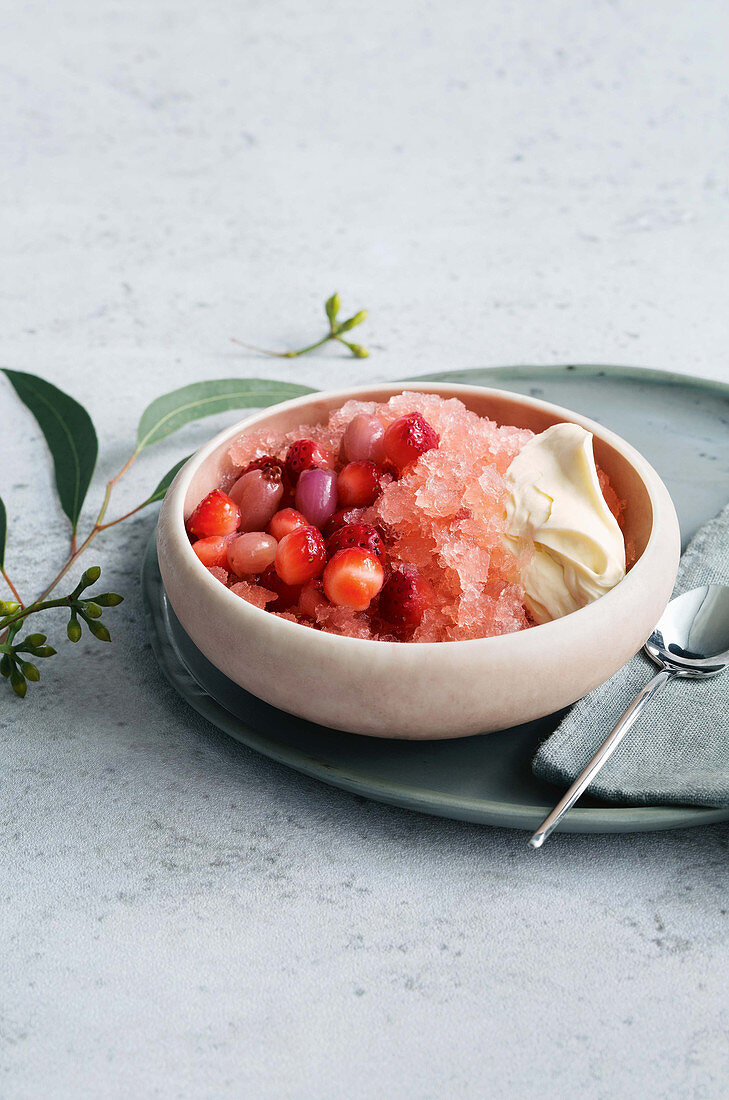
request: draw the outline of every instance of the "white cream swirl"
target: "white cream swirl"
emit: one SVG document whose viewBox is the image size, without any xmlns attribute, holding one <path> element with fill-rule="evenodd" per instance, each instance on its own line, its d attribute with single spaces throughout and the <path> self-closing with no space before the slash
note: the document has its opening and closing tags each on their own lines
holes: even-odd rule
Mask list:
<svg viewBox="0 0 729 1100">
<path fill-rule="evenodd" d="M 530 440 L 512 461 L 505 475 L 510 492 L 506 507 L 507 519 L 507 540 L 516 553 L 526 553 L 521 579 L 526 594 L 525 603 L 536 622 L 543 623 L 563 616 L 595 600 L 614 587 L 625 575 L 625 547 L 622 533 L 602 494 L 593 455 L 592 434 L 575 423 L 556 424 Z"/>
</svg>

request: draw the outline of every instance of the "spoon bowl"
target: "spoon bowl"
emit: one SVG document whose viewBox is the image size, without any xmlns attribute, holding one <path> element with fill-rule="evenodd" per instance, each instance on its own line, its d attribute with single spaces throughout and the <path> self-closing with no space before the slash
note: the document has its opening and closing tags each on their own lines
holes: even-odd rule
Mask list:
<svg viewBox="0 0 729 1100">
<path fill-rule="evenodd" d="M 645 646 L 646 652 L 656 663 L 682 677 L 714 676 L 722 672 L 729 663 L 729 586 L 708 583 L 671 600 Z"/>
<path fill-rule="evenodd" d="M 717 676 L 729 666 L 729 586 L 708 583 L 671 600 L 645 645 L 645 651 L 661 669 L 629 706 L 605 741 L 557 805 L 530 839 L 531 847 L 539 848 L 583 793 L 632 727 L 651 698 L 673 679 Z"/>
</svg>

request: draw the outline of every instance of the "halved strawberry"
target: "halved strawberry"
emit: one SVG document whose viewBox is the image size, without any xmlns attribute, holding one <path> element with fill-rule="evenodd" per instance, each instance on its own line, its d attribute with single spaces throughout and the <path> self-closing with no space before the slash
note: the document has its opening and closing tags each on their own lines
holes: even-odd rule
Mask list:
<svg viewBox="0 0 729 1100">
<path fill-rule="evenodd" d="M 237 531 L 240 521 L 240 511 L 234 500 L 220 489 L 215 489 L 208 494 L 198 505 L 189 518 L 186 525 L 188 533 L 194 540 L 216 535 L 221 536 L 232 534 Z"/>
<path fill-rule="evenodd" d="M 219 568 L 227 571 L 229 567 L 227 558 L 228 548 L 232 540 L 236 538 L 235 534 L 223 536 L 215 535 L 196 540 L 191 546 L 202 563 L 209 568 Z"/>
<path fill-rule="evenodd" d="M 365 610 L 383 586 L 384 572 L 378 557 L 370 551 L 359 547 L 350 547 L 339 551 L 331 558 L 323 573 L 323 585 L 325 594 L 331 603 L 357 610 Z"/>
</svg>

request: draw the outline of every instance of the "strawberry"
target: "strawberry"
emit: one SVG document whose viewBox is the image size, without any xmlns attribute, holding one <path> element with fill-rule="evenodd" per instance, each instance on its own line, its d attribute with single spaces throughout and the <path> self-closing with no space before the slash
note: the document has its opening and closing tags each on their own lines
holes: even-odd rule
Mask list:
<svg viewBox="0 0 729 1100">
<path fill-rule="evenodd" d="M 384 579 L 384 572 L 378 557 L 370 551 L 359 547 L 351 547 L 338 551 L 331 559 L 324 570 L 323 579 L 324 592 L 331 603 L 361 611 L 366 609 L 382 587 Z"/>
<path fill-rule="evenodd" d="M 264 455 L 251 461 L 241 473 L 239 477 L 253 470 L 259 470 L 278 469 L 283 477 L 285 469 L 285 464 L 283 460 L 271 455 Z"/>
<path fill-rule="evenodd" d="M 364 510 L 358 509 L 338 509 L 334 514 L 324 529 L 324 533 L 329 536 L 343 526 L 350 524 L 355 524 L 360 522 Z"/>
<path fill-rule="evenodd" d="M 220 536 L 214 535 L 196 540 L 191 547 L 202 563 L 208 568 L 216 567 L 228 571 L 228 548 L 235 535 Z"/>
<path fill-rule="evenodd" d="M 400 472 L 430 449 L 439 447 L 440 437 L 420 413 L 413 413 L 402 417 L 390 424 L 385 433 L 384 444 L 387 458 Z"/>
<path fill-rule="evenodd" d="M 331 455 L 315 441 L 310 439 L 300 439 L 291 444 L 286 454 L 285 467 L 291 481 L 295 484 L 300 474 L 305 470 L 317 467 L 329 469 L 333 464 Z"/>
<path fill-rule="evenodd" d="M 432 591 L 429 584 L 412 566 L 402 565 L 392 573 L 382 588 L 379 605 L 379 613 L 382 619 L 395 628 L 413 629 L 419 625 L 426 609 L 432 601 Z"/>
<path fill-rule="evenodd" d="M 222 536 L 235 533 L 238 529 L 241 517 L 238 505 L 226 493 L 219 489 L 215 489 L 208 494 L 198 505 L 189 518 L 186 525 L 188 533 L 193 539 L 200 539 L 215 535 Z"/>
<path fill-rule="evenodd" d="M 288 534 L 300 527 L 307 526 L 307 519 L 299 512 L 293 508 L 285 508 L 275 513 L 268 526 L 268 532 L 279 541 Z"/>
<path fill-rule="evenodd" d="M 315 526 L 305 526 L 297 529 L 287 535 L 279 542 L 274 564 L 277 574 L 286 585 L 299 586 L 320 576 L 326 562 L 326 547 L 320 531 Z"/>
<path fill-rule="evenodd" d="M 364 507 L 373 504 L 379 492 L 379 482 L 382 471 L 374 462 L 364 460 L 352 462 L 346 465 L 340 473 L 337 480 L 337 490 L 339 505 L 346 507 Z"/>
<path fill-rule="evenodd" d="M 381 561 L 384 556 L 384 548 L 382 539 L 376 528 L 368 524 L 358 523 L 351 523 L 343 526 L 334 531 L 327 541 L 327 552 L 330 558 L 343 549 L 349 547 L 360 547 L 374 553 Z"/>
</svg>

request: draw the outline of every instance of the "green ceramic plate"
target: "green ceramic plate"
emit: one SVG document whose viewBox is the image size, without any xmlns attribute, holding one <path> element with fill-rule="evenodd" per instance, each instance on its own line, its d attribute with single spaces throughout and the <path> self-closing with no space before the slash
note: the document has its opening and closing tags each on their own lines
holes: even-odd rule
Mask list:
<svg viewBox="0 0 729 1100">
<path fill-rule="evenodd" d="M 194 708 L 224 732 L 277 761 L 336 786 L 380 801 L 428 813 L 469 821 L 534 830 L 561 792 L 531 776 L 530 764 L 537 744 L 553 729 L 558 716 L 487 736 L 428 743 L 378 740 L 326 729 L 278 711 L 237 687 L 204 658 L 180 627 L 165 597 L 152 540 L 143 566 L 143 589 L 149 633 L 158 662 L 172 685 Z M 487 369 L 429 375 L 425 380 L 479 383 L 537 396 L 582 413 L 610 427 L 636 446 L 663 475 L 676 504 L 685 539 L 729 500 L 729 385 L 619 367 L 568 366 L 549 368 L 524 367 Z M 561 829 L 570 832 L 623 832 L 695 826 L 729 819 L 729 811 L 690 807 L 612 806 L 585 799 L 570 813 Z"/>
</svg>

